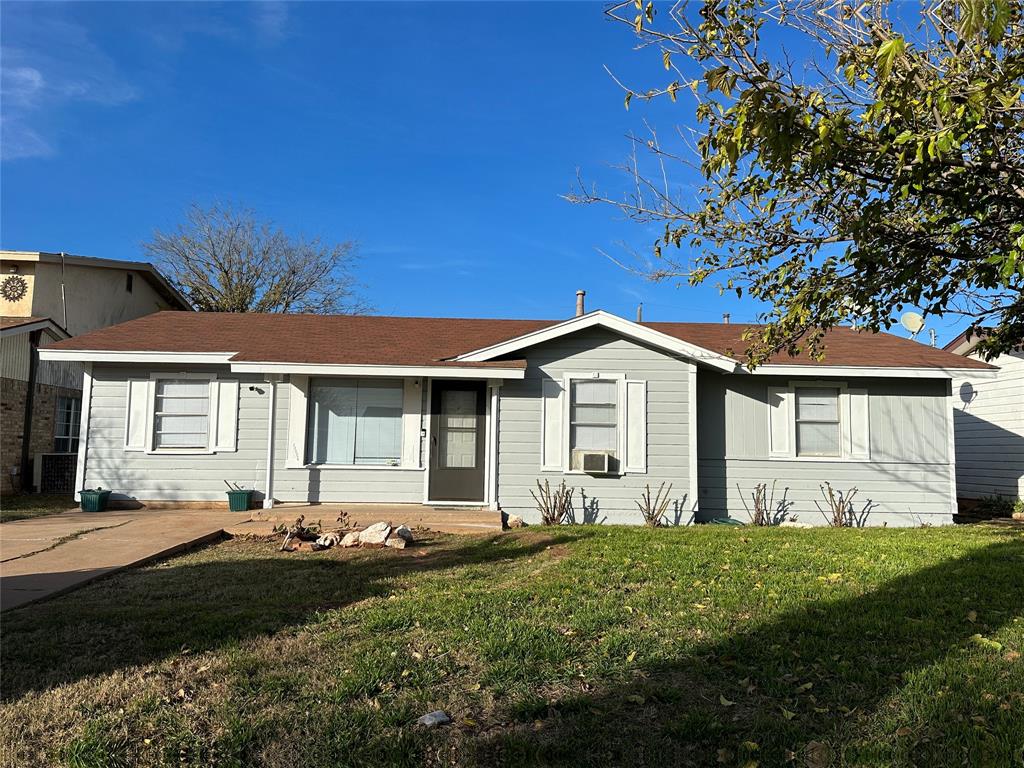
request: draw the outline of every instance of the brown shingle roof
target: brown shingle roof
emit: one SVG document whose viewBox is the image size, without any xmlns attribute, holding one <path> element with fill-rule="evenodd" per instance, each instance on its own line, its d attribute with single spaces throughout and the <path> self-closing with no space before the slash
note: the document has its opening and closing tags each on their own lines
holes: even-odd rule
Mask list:
<svg viewBox="0 0 1024 768">
<path fill-rule="evenodd" d="M 234 353 L 234 361 L 324 364 L 401 365 L 455 364 L 442 361 L 554 325 L 563 321 L 388 317 L 384 316 L 249 314 L 161 312 L 95 331 L 51 345 L 53 349 L 120 351 L 206 352 Z M 802 356 L 777 355 L 770 361 L 777 364 L 897 367 L 991 367 L 984 364 L 888 334 L 873 334 L 837 327 L 826 336 L 826 358 L 821 364 Z M 745 346 L 740 336 L 748 326 L 737 324 L 683 323 L 644 323 L 647 327 L 709 350 L 740 360 Z M 461 366 L 522 366 L 520 361 L 457 364 Z"/>
<path fill-rule="evenodd" d="M 791 356 L 784 352 L 777 353 L 767 362 L 777 365 L 807 365 L 857 367 L 861 366 L 882 367 L 943 368 L 990 368 L 994 367 L 979 361 L 967 359 L 915 341 L 886 333 L 873 333 L 846 327 L 835 327 L 825 335 L 825 358 L 818 362 L 805 355 Z M 742 338 L 744 331 L 758 326 L 745 324 L 687 323 L 645 323 L 651 328 L 738 360 L 743 357 L 747 345 Z"/>
</svg>

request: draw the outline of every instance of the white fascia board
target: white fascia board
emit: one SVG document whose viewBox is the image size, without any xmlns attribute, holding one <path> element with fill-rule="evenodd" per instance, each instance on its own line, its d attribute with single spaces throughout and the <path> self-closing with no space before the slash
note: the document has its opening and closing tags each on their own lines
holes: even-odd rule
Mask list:
<svg viewBox="0 0 1024 768">
<path fill-rule="evenodd" d="M 39 350 L 40 360 L 75 362 L 145 363 L 156 364 L 228 364 L 236 352 L 189 352 L 123 351 L 44 349 Z"/>
<path fill-rule="evenodd" d="M 744 373 L 756 375 L 844 378 L 852 377 L 945 379 L 968 376 L 982 378 L 992 378 L 998 373 L 995 369 L 925 368 L 870 366 L 783 365 L 768 364 L 751 369 L 743 369 Z"/>
<path fill-rule="evenodd" d="M 244 373 L 268 373 L 380 377 L 420 377 L 474 379 L 508 379 L 521 380 L 525 378 L 525 369 L 483 368 L 444 366 L 355 365 L 339 364 L 267 363 L 263 362 L 231 362 L 231 372 Z"/>
<path fill-rule="evenodd" d="M 735 360 L 601 310 L 597 310 L 582 316 L 517 337 L 501 343 L 467 353 L 453 359 L 457 361 L 478 362 L 485 361 L 558 338 L 565 335 L 593 327 L 601 327 L 617 332 L 624 336 L 728 372 L 735 371 L 739 365 Z"/>
</svg>

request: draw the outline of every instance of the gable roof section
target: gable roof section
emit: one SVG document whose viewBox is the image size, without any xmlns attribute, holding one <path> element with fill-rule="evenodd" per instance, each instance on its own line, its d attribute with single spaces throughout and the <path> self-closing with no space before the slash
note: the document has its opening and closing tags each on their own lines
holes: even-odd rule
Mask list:
<svg viewBox="0 0 1024 768">
<path fill-rule="evenodd" d="M 587 328 L 599 327 L 725 371 L 748 372 L 740 365 L 745 347 L 741 334 L 750 326 L 739 324 L 684 323 L 634 323 L 601 311 L 566 321 L 388 317 L 384 316 L 159 312 L 50 345 L 46 355 L 51 359 L 105 359 L 229 363 L 237 370 L 297 370 L 297 366 L 319 367 L 346 366 L 429 367 L 440 371 L 461 369 L 522 370 L 526 362 L 509 357 L 533 345 Z M 935 375 L 966 368 L 994 370 L 993 366 L 888 334 L 875 334 L 839 327 L 825 334 L 826 356 L 824 362 L 779 353 L 752 372 L 758 374 L 805 373 L 812 369 L 822 375 L 901 375 L 910 370 Z"/>
<path fill-rule="evenodd" d="M 49 330 L 55 336 L 61 339 L 68 338 L 69 334 L 59 325 L 49 318 L 45 317 L 28 317 L 0 316 L 0 335 L 6 337 L 41 329 Z"/>
<path fill-rule="evenodd" d="M 603 311 L 599 310 L 572 319 L 540 328 L 514 338 L 508 339 L 493 345 L 460 355 L 456 360 L 467 361 L 483 361 L 520 351 L 525 348 L 589 328 L 600 327 L 654 347 L 699 361 L 721 370 L 732 371 L 738 366 L 737 360 L 692 342 L 678 334 L 666 334 L 653 324 L 637 324 Z"/>
</svg>

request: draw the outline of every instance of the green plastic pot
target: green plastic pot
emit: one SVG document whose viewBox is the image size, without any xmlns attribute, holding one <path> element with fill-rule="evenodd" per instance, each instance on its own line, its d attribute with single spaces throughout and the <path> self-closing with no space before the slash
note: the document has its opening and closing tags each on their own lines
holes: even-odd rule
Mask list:
<svg viewBox="0 0 1024 768">
<path fill-rule="evenodd" d="M 80 491 L 80 507 L 83 512 L 103 512 L 107 507 L 108 500 L 111 494 L 111 490 L 98 489 L 84 489 Z"/>
</svg>

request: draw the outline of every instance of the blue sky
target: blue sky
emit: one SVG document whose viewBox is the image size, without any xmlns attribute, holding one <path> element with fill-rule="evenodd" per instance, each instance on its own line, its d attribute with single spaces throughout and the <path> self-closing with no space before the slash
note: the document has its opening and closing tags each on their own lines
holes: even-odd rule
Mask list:
<svg viewBox="0 0 1024 768">
<path fill-rule="evenodd" d="M 172 228 L 191 202 L 231 201 L 252 208 L 288 231 L 361 243 L 360 275 L 369 301 L 386 314 L 557 318 L 571 314 L 576 289 L 588 290 L 588 304 L 631 317 L 642 300 L 647 320 L 717 321 L 729 311 L 734 321 L 755 320 L 757 306 L 707 287 L 652 285 L 612 264 L 600 251 L 624 257 L 630 249 L 647 253 L 654 234 L 607 207 L 575 207 L 559 197 L 572 188 L 577 173 L 617 194 L 628 181 L 612 167 L 628 154 L 627 132 L 642 132 L 644 118 L 663 131 L 692 119 L 692 103 L 623 106 L 622 92 L 603 69 L 647 88 L 664 77 L 658 51 L 636 51 L 630 30 L 605 18 L 601 3 L 6 3 L 2 5 L 3 89 L 3 145 L 0 243 L 5 247 L 137 260 L 153 228 Z"/>
</svg>

